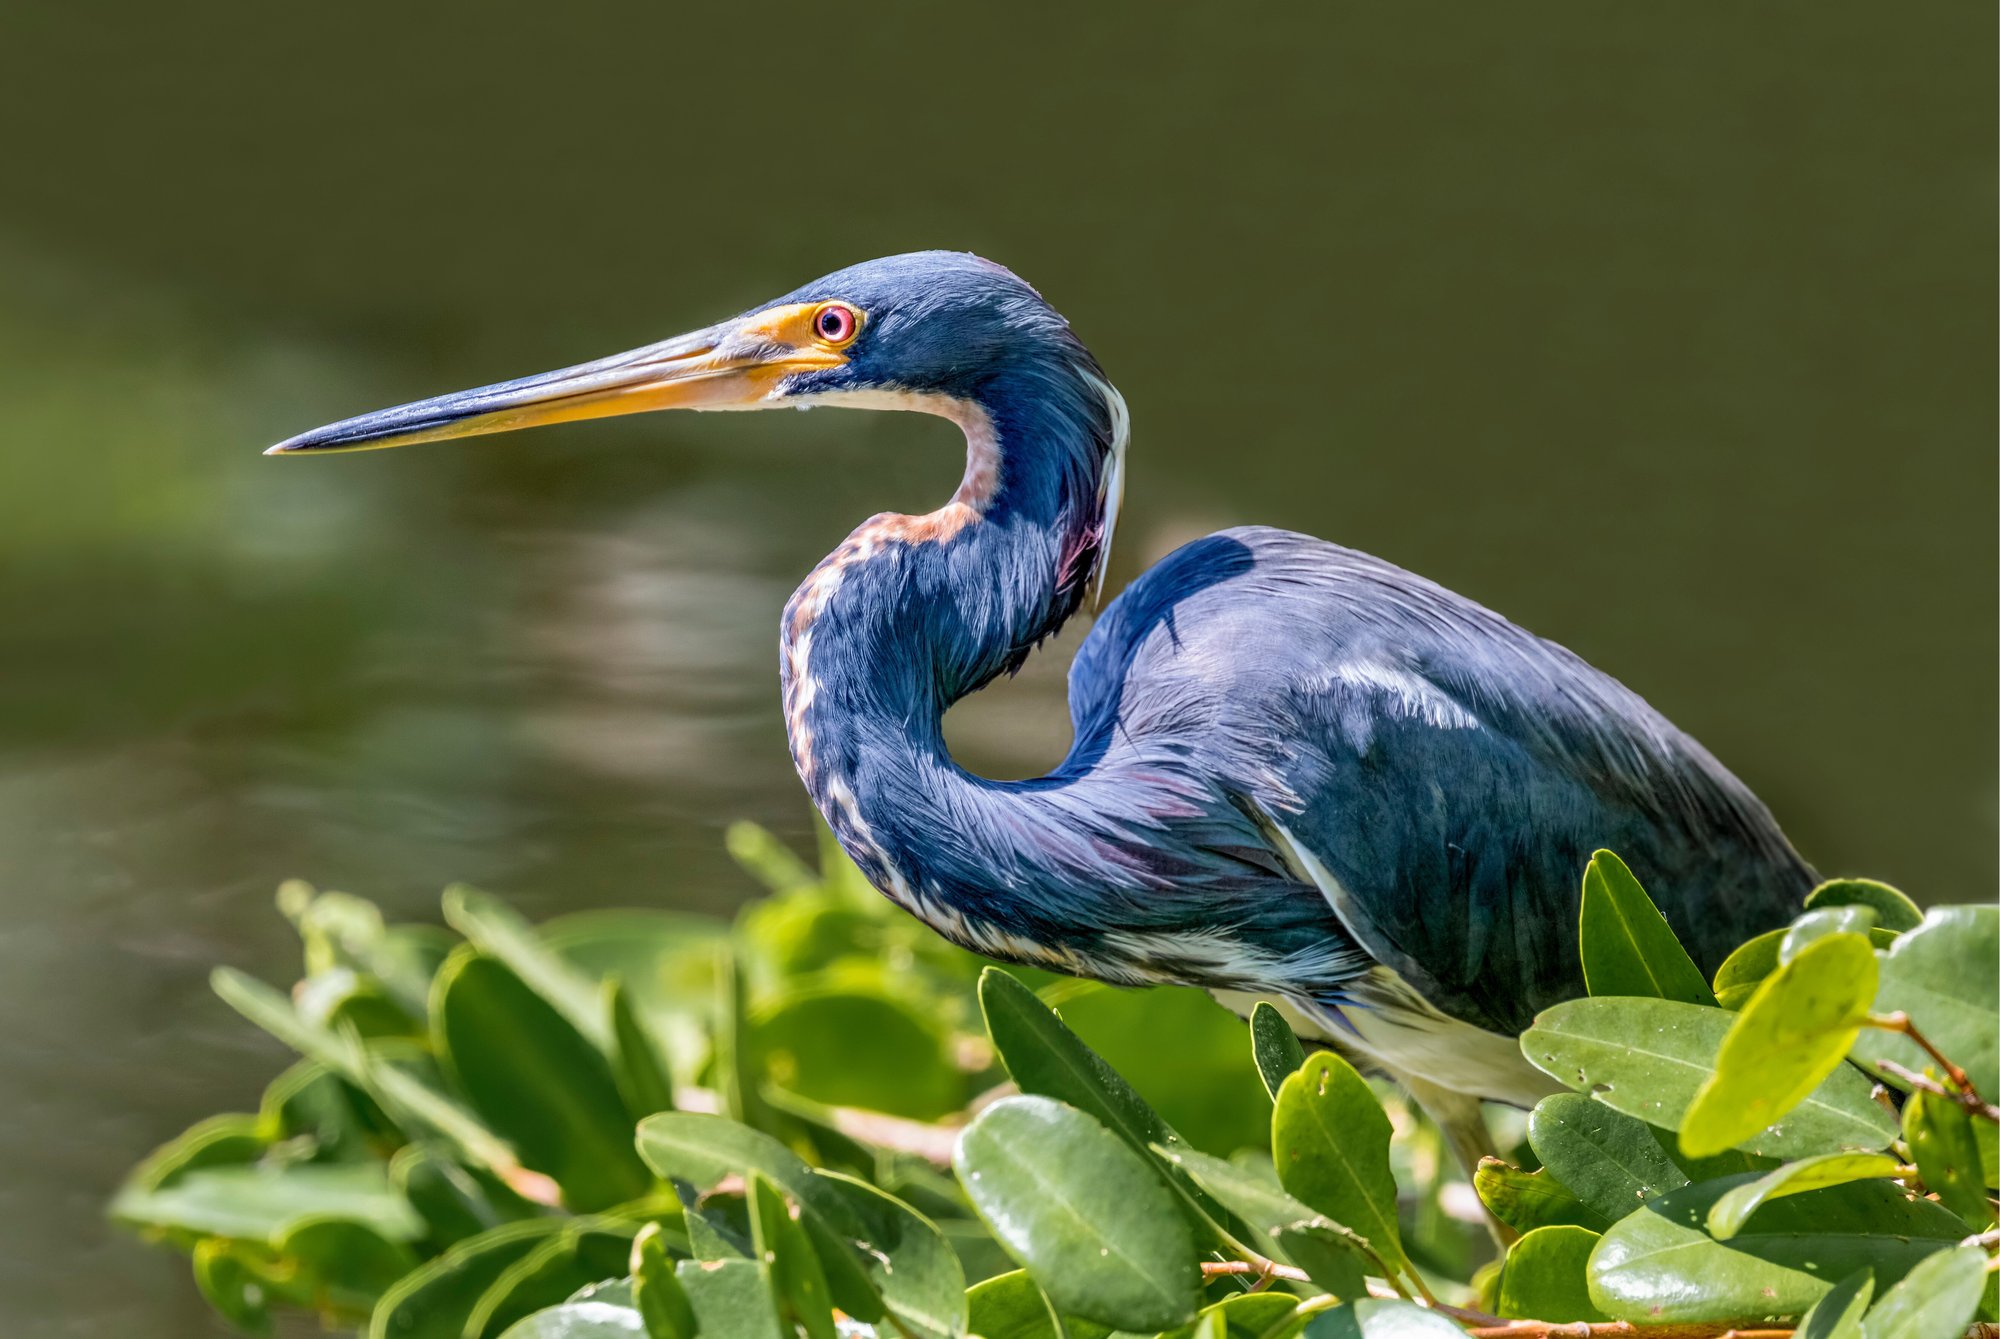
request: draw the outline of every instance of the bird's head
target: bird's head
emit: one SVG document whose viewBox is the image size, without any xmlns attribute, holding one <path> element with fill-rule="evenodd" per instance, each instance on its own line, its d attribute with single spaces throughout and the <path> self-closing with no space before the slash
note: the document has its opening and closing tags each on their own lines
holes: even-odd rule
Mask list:
<svg viewBox="0 0 2000 1339">
<path fill-rule="evenodd" d="M 672 339 L 578 366 L 441 396 L 337 422 L 278 443 L 267 455 L 373 449 L 658 409 L 737 410 L 820 404 L 922 409 L 962 418 L 952 407 L 981 402 L 1003 375 L 1067 369 L 1073 378 L 1100 374 L 1065 322 L 1031 287 L 1003 267 L 967 254 L 933 251 L 883 258 L 843 269 L 746 313 Z"/>
</svg>

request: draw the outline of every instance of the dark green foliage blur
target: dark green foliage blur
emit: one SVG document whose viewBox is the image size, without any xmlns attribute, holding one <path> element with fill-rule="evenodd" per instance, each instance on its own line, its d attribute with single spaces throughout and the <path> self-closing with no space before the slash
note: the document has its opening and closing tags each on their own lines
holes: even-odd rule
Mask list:
<svg viewBox="0 0 2000 1339">
<path fill-rule="evenodd" d="M 1948 1339 L 1994 1312 L 1995 1093 L 2000 1093 L 2000 907 L 1917 908 L 1887 885 L 1850 879 L 1821 886 L 1791 928 L 1749 943 L 1708 983 L 1617 856 L 1601 851 L 1582 877 L 1581 946 L 1591 996 L 1547 1009 L 1520 1042 L 1527 1058 L 1569 1089 L 1501 1125 L 1513 1151 L 1462 1180 L 1436 1130 L 1399 1096 L 1328 1051 L 1306 1051 L 1266 1005 L 1245 1025 L 1193 991 L 1130 992 L 988 964 L 950 947 L 871 891 L 834 847 L 813 870 L 760 829 L 739 825 L 730 848 L 770 889 L 732 924 L 660 911 L 589 912 L 531 925 L 499 901 L 462 887 L 444 895 L 446 929 L 386 923 L 368 901 L 290 883 L 277 900 L 304 942 L 304 976 L 286 992 L 222 968 L 217 993 L 302 1057 L 269 1085 L 259 1110 L 206 1119 L 136 1168 L 112 1209 L 117 1219 L 192 1256 L 196 1286 L 222 1316 L 256 1334 L 289 1309 L 380 1339 L 833 1339 L 837 1336 L 1021 1339 L 1451 1335 L 1508 1320 L 1669 1326 L 1757 1322 L 1867 1339 Z"/>
</svg>

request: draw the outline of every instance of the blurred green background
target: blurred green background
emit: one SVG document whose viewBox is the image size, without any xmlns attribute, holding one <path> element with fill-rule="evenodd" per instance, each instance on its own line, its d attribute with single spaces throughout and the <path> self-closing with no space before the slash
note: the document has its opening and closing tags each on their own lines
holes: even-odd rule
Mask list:
<svg viewBox="0 0 2000 1339">
<path fill-rule="evenodd" d="M 1136 436 L 1114 588 L 1186 537 L 1256 519 L 1377 551 L 1557 638 L 1641 691 L 1754 785 L 1820 868 L 1885 876 L 1927 900 L 1987 899 L 1995 887 L 1996 637 L 1993 8 L 1963 3 L 871 7 L 81 5 L 15 0 L 0 25 L 0 1091 L 0 1329 L 11 1335 L 216 1334 L 176 1258 L 122 1238 L 101 1220 L 104 1197 L 128 1163 L 201 1112 L 249 1103 L 279 1055 L 206 993 L 217 960 L 283 979 L 293 954 L 270 891 L 294 874 L 427 917 L 447 880 L 479 881 L 535 914 L 609 902 L 731 909 L 749 890 L 719 848 L 731 817 L 807 834 L 776 708 L 775 620 L 791 585 L 856 522 L 879 509 L 923 510 L 950 491 L 961 462 L 949 427 L 890 415 L 647 417 L 378 455 L 270 462 L 261 446 L 329 418 L 614 351 L 720 317 L 858 258 L 927 246 L 971 248 L 1015 267 L 1072 318 L 1131 401 Z M 969 765 L 1030 775 L 1062 755 L 1070 633 L 1022 676 L 955 711 L 951 735 Z"/>
</svg>

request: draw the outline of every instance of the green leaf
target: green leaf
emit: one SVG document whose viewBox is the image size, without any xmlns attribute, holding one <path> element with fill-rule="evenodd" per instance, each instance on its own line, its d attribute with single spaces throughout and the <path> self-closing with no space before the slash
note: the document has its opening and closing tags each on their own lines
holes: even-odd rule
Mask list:
<svg viewBox="0 0 2000 1339">
<path fill-rule="evenodd" d="M 1389 1166 L 1390 1123 L 1377 1098 L 1351 1065 L 1333 1053 L 1322 1051 L 1310 1056 L 1304 1067 L 1284 1080 L 1276 1100 L 1272 1124 L 1274 1160 L 1285 1190 L 1334 1222 L 1358 1232 L 1393 1269 L 1406 1267 L 1398 1226 L 1396 1186 Z"/>
<path fill-rule="evenodd" d="M 1876 923 L 1884 929 L 1900 933 L 1915 929 L 1922 919 L 1922 912 L 1912 900 L 1891 885 L 1873 880 L 1858 878 L 1840 878 L 1823 882 L 1809 893 L 1804 904 L 1808 910 L 1839 906 L 1865 906 L 1875 911 Z"/>
<path fill-rule="evenodd" d="M 1640 996 L 1679 1000 L 1691 1004 L 1714 1005 L 1716 997 L 1675 934 L 1624 862 L 1608 849 L 1595 851 L 1584 873 L 1579 918 L 1579 950 L 1588 993 L 1593 996 Z"/>
<path fill-rule="evenodd" d="M 967 1294 L 969 1330 L 982 1339 L 1105 1339 L 1112 1332 L 1094 1322 L 1065 1318 L 1064 1331 L 1059 1333 L 1047 1300 L 1026 1270 L 1017 1270 L 992 1277 L 974 1286 Z"/>
<path fill-rule="evenodd" d="M 505 1272 L 567 1226 L 566 1220 L 545 1217 L 506 1224 L 456 1244 L 403 1278 L 385 1293 L 369 1318 L 368 1339 L 460 1339 L 466 1323 L 483 1295 Z"/>
<path fill-rule="evenodd" d="M 725 845 L 732 858 L 747 872 L 764 884 L 770 892 L 779 893 L 819 887 L 820 876 L 764 827 L 751 822 L 739 821 L 730 825 L 725 833 Z"/>
<path fill-rule="evenodd" d="M 1404 1300 L 1368 1298 L 1342 1305 L 1315 1317 L 1304 1331 L 1305 1339 L 1465 1339 L 1465 1331 L 1438 1312 Z"/>
<path fill-rule="evenodd" d="M 644 1339 L 646 1331 L 638 1310 L 602 1301 L 565 1302 L 533 1313 L 505 1329 L 501 1339 Z"/>
<path fill-rule="evenodd" d="M 1482 1204 L 1495 1219 L 1518 1232 L 1525 1233 L 1544 1226 L 1571 1225 L 1602 1233 L 1611 1220 L 1586 1204 L 1545 1168 L 1528 1173 L 1499 1159 L 1490 1157 L 1482 1159 L 1475 1171 L 1472 1184 Z"/>
<path fill-rule="evenodd" d="M 781 1327 L 767 1274 L 757 1263 L 748 1260 L 715 1262 L 681 1261 L 677 1268 L 677 1278 L 695 1315 L 696 1332 L 704 1339 L 790 1339 Z"/>
<path fill-rule="evenodd" d="M 293 1224 L 272 1243 L 278 1255 L 297 1264 L 311 1280 L 316 1293 L 333 1303 L 365 1314 L 388 1288 L 418 1265 L 418 1258 L 408 1246 L 387 1239 L 375 1230 L 354 1221 L 334 1218 L 315 1218 Z"/>
<path fill-rule="evenodd" d="M 548 1236 L 501 1270 L 468 1312 L 461 1331 L 468 1336 L 498 1335 L 510 1325 L 535 1311 L 561 1303 L 584 1287 L 626 1267 L 637 1224 L 619 1218 L 604 1216 L 563 1220 L 563 1230 Z"/>
<path fill-rule="evenodd" d="M 778 1086 L 826 1105 L 862 1107 L 918 1120 L 933 1120 L 959 1110 L 971 1095 L 967 1075 L 952 1061 L 950 1030 L 885 991 L 809 987 L 785 992 L 753 1014 L 747 1034 L 754 1066 Z"/>
<path fill-rule="evenodd" d="M 1756 1177 L 1748 1175 L 1695 1184 L 1672 1193 L 1613 1225 L 1594 1251 L 1590 1266 L 1591 1302 L 1611 1317 L 1649 1325 L 1753 1320 L 1802 1314 L 1835 1282 L 1862 1268 L 1872 1269 L 1879 1283 L 1894 1282 L 1925 1256 L 1946 1247 L 1964 1233 L 1961 1221 L 1932 1202 L 1908 1199 L 1896 1185 L 1879 1181 L 1852 1182 L 1770 1202 L 1729 1242 L 1715 1241 L 1704 1228 L 1715 1201 Z"/>
<path fill-rule="evenodd" d="M 1053 1098 L 1090 1115 L 1150 1161 L 1154 1145 L 1176 1150 L 1186 1145 L 1179 1135 L 1118 1075 L 1021 982 L 1006 972 L 989 966 L 979 977 L 978 996 L 988 1033 L 1011 1077 L 1023 1092 Z M 1210 1206 L 1193 1186 L 1177 1173 L 1167 1179 L 1195 1214 L 1206 1217 Z"/>
<path fill-rule="evenodd" d="M 1528 1142 L 1545 1169 L 1608 1226 L 1651 1200 L 1689 1183 L 1690 1178 L 1672 1159 L 1649 1124 L 1582 1095 L 1567 1092 L 1544 1098 L 1529 1114 Z"/>
<path fill-rule="evenodd" d="M 1938 1251 L 1915 1266 L 1901 1281 L 1887 1291 L 1866 1315 L 1862 1326 L 1865 1339 L 1955 1339 L 1974 1318 L 1985 1286 L 1988 1258 L 1977 1246 L 1962 1246 L 1954 1250 Z"/>
<path fill-rule="evenodd" d="M 472 1159 L 505 1175 L 519 1168 L 512 1149 L 461 1107 L 394 1065 L 376 1064 L 360 1045 L 301 1020 L 287 997 L 262 982 L 231 969 L 220 968 L 211 973 L 211 984 L 217 995 L 246 1018 L 287 1045 L 322 1064 L 366 1092 L 392 1114 L 418 1121 L 448 1138 Z"/>
<path fill-rule="evenodd" d="M 461 1089 L 484 1120 L 513 1144 L 524 1164 L 554 1178 L 572 1210 L 592 1211 L 642 1196 L 653 1181 L 631 1145 L 631 1126 L 613 1076 L 602 1055 L 559 1013 L 499 960 L 468 951 L 450 957 L 436 978 L 432 1013 L 437 1047 Z"/>
<path fill-rule="evenodd" d="M 1520 1041 L 1524 1055 L 1542 1071 L 1614 1109 L 1670 1130 L 1677 1130 L 1697 1090 L 1713 1074 L 1716 1055 L 1737 1014 L 1671 1001 L 1608 997 L 1567 1001 L 1542 1012 Z M 1777 1127 L 1765 1129 L 1738 1143 L 1749 1152 L 1774 1157 L 1806 1156 L 1842 1146 L 1873 1151 L 1886 1146 L 1895 1133 L 1894 1119 L 1870 1096 L 1870 1083 L 1849 1067 L 1836 1070 Z"/>
<path fill-rule="evenodd" d="M 1832 1153 L 1794 1161 L 1733 1188 L 1714 1203 L 1707 1220 L 1707 1231 L 1718 1240 L 1729 1240 L 1738 1233 L 1751 1216 L 1768 1201 L 1821 1188 L 1865 1179 L 1894 1179 L 1901 1165 L 1892 1157 L 1880 1154 Z"/>
<path fill-rule="evenodd" d="M 1274 1101 L 1285 1078 L 1304 1066 L 1305 1053 L 1291 1025 L 1275 1007 L 1260 1000 L 1254 1007 L 1250 1020 L 1254 1059 L 1267 1092 Z"/>
<path fill-rule="evenodd" d="M 1990 1102 L 2000 1095 L 2000 975 L 1993 968 L 2000 955 L 2000 906 L 1953 906 L 1933 908 L 1917 928 L 1904 934 L 1880 958 L 1880 989 L 1873 1003 L 1876 1013 L 1905 1012 L 1945 1055 L 1964 1068 L 1975 1090 Z M 1926 1054 L 1904 1035 L 1870 1029 L 1857 1038 L 1854 1057 L 1868 1066 L 1887 1058 L 1919 1074 L 1929 1062 Z M 1903 1081 L 1884 1075 L 1886 1081 L 1903 1088 Z"/>
<path fill-rule="evenodd" d="M 616 977 L 624 983 L 636 1007 L 675 1065 L 674 1078 L 691 1083 L 707 1060 L 715 1005 L 717 953 L 728 942 L 728 927 L 709 917 L 655 910 L 626 909 L 579 912 L 557 917 L 539 926 L 541 940 L 594 982 Z"/>
<path fill-rule="evenodd" d="M 505 965 L 516 978 L 563 1015 L 582 1036 L 601 1049 L 608 1050 L 611 1041 L 598 983 L 545 943 L 531 924 L 500 900 L 464 885 L 453 885 L 443 893 L 443 918 L 482 954 Z"/>
<path fill-rule="evenodd" d="M 1938 1195 L 1941 1202 L 1978 1230 L 1986 1230 L 1994 1221 L 1994 1209 L 1985 1191 L 1986 1176 L 1970 1113 L 1955 1101 L 1919 1089 L 1908 1098 L 1903 1109 L 1903 1134 L 1925 1186 Z"/>
<path fill-rule="evenodd" d="M 905 1202 L 875 1186 L 837 1172 L 818 1171 L 814 1179 L 831 1187 L 859 1228 L 849 1245 L 866 1261 L 887 1308 L 901 1329 L 916 1335 L 953 1339 L 965 1332 L 965 1275 L 957 1256 L 937 1226 Z"/>
<path fill-rule="evenodd" d="M 1873 1295 L 1874 1288 L 1872 1272 L 1864 1269 L 1847 1276 L 1821 1296 L 1801 1319 L 1794 1339 L 1862 1339 L 1862 1318 Z"/>
<path fill-rule="evenodd" d="M 1530 1319 L 1557 1322 L 1599 1322 L 1610 1318 L 1591 1304 L 1587 1281 L 1587 1265 L 1600 1234 L 1574 1225 L 1538 1227 L 1522 1236 L 1508 1250 L 1498 1284 L 1497 1314 L 1504 1319 Z"/>
<path fill-rule="evenodd" d="M 768 1136 L 721 1117 L 683 1113 L 661 1113 L 641 1123 L 637 1142 L 642 1156 L 660 1174 L 710 1188 L 727 1177 L 759 1171 L 801 1206 L 801 1223 L 815 1244 L 834 1304 L 854 1318 L 873 1323 L 888 1309 L 905 1328 L 921 1335 L 952 1334 L 962 1315 L 963 1280 L 949 1247 L 932 1223 L 894 1198 L 839 1176 L 813 1172 L 793 1153 Z"/>
<path fill-rule="evenodd" d="M 1714 1073 L 1703 1083 L 1682 1117 L 1679 1146 L 1691 1158 L 1710 1155 L 1755 1139 L 1813 1093 L 1841 1064 L 1867 1016 L 1876 992 L 1876 957 L 1866 937 L 1836 932 L 1811 942 L 1769 977 L 1739 1013 L 1717 1052 Z"/>
<path fill-rule="evenodd" d="M 1205 1325 L 1216 1339 L 1263 1339 L 1296 1333 L 1297 1326 L 1286 1323 L 1298 1314 L 1299 1299 L 1275 1291 L 1232 1296 L 1202 1309 L 1193 1327 L 1176 1332 L 1174 1338 L 1200 1339 Z"/>
<path fill-rule="evenodd" d="M 1202 1187 L 1249 1228 L 1255 1249 L 1304 1270 L 1320 1288 L 1349 1300 L 1365 1295 L 1365 1273 L 1386 1271 L 1386 1266 L 1369 1253 L 1367 1243 L 1349 1229 L 1331 1222 L 1266 1179 L 1234 1163 L 1184 1148 L 1170 1154 Z"/>
<path fill-rule="evenodd" d="M 1807 912 L 1796 919 L 1784 933 L 1779 950 L 1779 964 L 1788 963 L 1806 946 L 1830 934 L 1845 933 L 1867 938 L 1875 925 L 1875 913 L 1871 907 L 1856 905 L 1852 906 L 1831 906 Z"/>
<path fill-rule="evenodd" d="M 390 1185 L 384 1163 L 208 1166 L 182 1172 L 156 1190 L 132 1184 L 119 1194 L 110 1210 L 116 1218 L 139 1225 L 180 1229 L 200 1234 L 264 1242 L 274 1241 L 293 1225 L 308 1219 L 337 1218 L 364 1225 L 389 1241 L 413 1240 L 424 1226 L 406 1200 Z"/>
<path fill-rule="evenodd" d="M 1733 1011 L 1741 1008 L 1755 992 L 1756 988 L 1778 967 L 1781 947 L 1787 931 L 1779 929 L 1765 932 L 1747 941 L 1729 954 L 1717 971 L 1713 984 L 1717 1002 L 1722 1008 Z"/>
<path fill-rule="evenodd" d="M 261 1275 L 245 1261 L 238 1244 L 221 1238 L 209 1238 L 195 1243 L 192 1254 L 193 1275 L 199 1292 L 212 1308 L 232 1324 L 247 1332 L 260 1335 L 270 1333 L 271 1325 L 266 1289 Z"/>
<path fill-rule="evenodd" d="M 633 1304 L 641 1315 L 649 1339 L 695 1339 L 696 1322 L 691 1302 L 679 1281 L 665 1241 L 658 1226 L 650 1224 L 640 1230 L 634 1240 L 631 1258 Z"/>
<path fill-rule="evenodd" d="M 768 1178 L 753 1170 L 748 1176 L 748 1195 L 755 1256 L 767 1266 L 784 1319 L 796 1324 L 811 1339 L 836 1339 L 831 1300 L 823 1272 L 802 1226 L 793 1216 L 793 1208 Z"/>
<path fill-rule="evenodd" d="M 1002 1099 L 983 1110 L 960 1137 L 953 1164 L 977 1212 L 1003 1246 L 1033 1274 L 1060 1312 L 1130 1328 L 1160 1330 L 1183 1324 L 1194 1317 L 1200 1293 L 1198 1262 L 1190 1230 L 1149 1162 L 1088 1114 L 1045 1097 L 1023 1096 Z"/>
<path fill-rule="evenodd" d="M 127 1177 L 127 1187 L 156 1189 L 182 1172 L 209 1166 L 239 1165 L 257 1162 L 264 1154 L 268 1142 L 257 1117 L 235 1113 L 225 1113 L 203 1119 L 151 1153 Z"/>
<path fill-rule="evenodd" d="M 607 984 L 605 1001 L 614 1081 L 633 1124 L 649 1115 L 674 1108 L 670 1069 L 662 1056 L 650 1028 L 636 1010 L 630 993 L 620 978 L 614 978 Z"/>
</svg>

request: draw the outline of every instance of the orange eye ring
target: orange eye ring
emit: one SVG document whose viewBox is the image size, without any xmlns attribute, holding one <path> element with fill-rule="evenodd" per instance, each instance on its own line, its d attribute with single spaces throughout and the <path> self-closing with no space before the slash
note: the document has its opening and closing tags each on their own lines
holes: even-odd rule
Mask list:
<svg viewBox="0 0 2000 1339">
<path fill-rule="evenodd" d="M 829 302 L 820 306 L 812 316 L 811 325 L 815 338 L 823 345 L 835 348 L 845 347 L 857 337 L 861 327 L 861 316 L 854 308 L 839 302 Z"/>
</svg>

